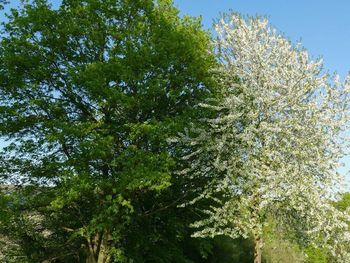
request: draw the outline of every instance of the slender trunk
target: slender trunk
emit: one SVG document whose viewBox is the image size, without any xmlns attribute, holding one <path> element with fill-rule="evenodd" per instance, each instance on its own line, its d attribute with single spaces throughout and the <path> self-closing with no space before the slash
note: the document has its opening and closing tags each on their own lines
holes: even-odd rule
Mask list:
<svg viewBox="0 0 350 263">
<path fill-rule="evenodd" d="M 258 235 L 254 236 L 254 263 L 261 263 L 262 261 L 262 240 L 261 236 L 256 236 Z"/>
<path fill-rule="evenodd" d="M 109 242 L 111 238 L 110 233 L 106 232 L 102 234 L 97 233 L 93 239 L 89 239 L 87 240 L 88 246 L 88 255 L 86 259 L 86 263 L 109 263 L 111 259 L 110 252 L 110 246 Z"/>
<path fill-rule="evenodd" d="M 95 258 L 94 245 L 91 241 L 92 240 L 89 240 L 87 241 L 88 245 L 88 254 L 86 259 L 86 263 L 97 263 Z"/>
<path fill-rule="evenodd" d="M 110 239 L 111 239 L 111 236 L 107 231 L 103 236 L 100 243 L 100 247 L 99 252 L 98 259 L 97 263 L 109 263 L 110 261 L 110 245 L 108 244 Z"/>
</svg>

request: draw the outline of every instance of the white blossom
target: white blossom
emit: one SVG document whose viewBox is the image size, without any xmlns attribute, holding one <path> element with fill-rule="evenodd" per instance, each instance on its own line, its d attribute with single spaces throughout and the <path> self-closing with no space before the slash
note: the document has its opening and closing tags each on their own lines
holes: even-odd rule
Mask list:
<svg viewBox="0 0 350 263">
<path fill-rule="evenodd" d="M 342 83 L 337 75 L 333 78 L 323 71 L 323 63 L 321 59 L 312 60 L 305 49 L 299 44 L 294 45 L 275 29 L 270 26 L 265 18 L 251 18 L 245 19 L 236 14 L 230 14 L 219 21 L 215 27 L 218 35 L 216 44 L 221 65 L 216 71 L 217 79 L 222 91 L 222 99 L 216 102 L 200 105 L 215 111 L 217 117 L 205 120 L 208 128 L 197 129 L 197 137 L 183 135 L 182 140 L 194 146 L 195 150 L 186 157 L 193 165 L 184 173 L 194 178 L 203 176 L 213 178 L 212 182 L 193 202 L 206 198 L 214 198 L 220 193 L 224 195 L 220 204 L 214 205 L 205 211 L 207 218 L 194 224 L 198 229 L 194 236 L 212 236 L 225 234 L 234 238 L 241 236 L 262 235 L 266 215 L 272 215 L 276 221 L 294 231 L 305 241 L 327 246 L 339 262 L 350 262 L 348 222 L 349 214 L 337 210 L 328 202 L 345 179 L 336 171 L 348 146 L 345 136 L 349 118 L 349 77 Z"/>
</svg>

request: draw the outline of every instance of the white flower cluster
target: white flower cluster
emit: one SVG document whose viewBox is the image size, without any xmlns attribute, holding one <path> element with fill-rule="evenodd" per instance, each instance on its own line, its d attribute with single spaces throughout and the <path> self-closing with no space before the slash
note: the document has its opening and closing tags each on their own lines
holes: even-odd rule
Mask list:
<svg viewBox="0 0 350 263">
<path fill-rule="evenodd" d="M 269 26 L 268 21 L 262 18 L 244 18 L 236 14 L 230 14 L 219 21 L 215 27 L 218 34 L 217 50 L 221 65 L 216 74 L 224 98 L 214 103 L 200 105 L 217 113 L 215 118 L 205 120 L 208 128 L 197 129 L 198 137 L 183 135 L 183 139 L 192 145 L 195 150 L 186 157 L 193 165 L 182 172 L 195 178 L 204 176 L 213 178 L 212 184 L 193 201 L 210 197 L 218 204 L 203 212 L 208 214 L 207 218 L 194 224 L 199 229 L 195 236 L 212 236 L 224 234 L 233 237 L 261 236 L 266 217 L 272 215 L 276 221 L 294 231 L 306 242 L 322 243 L 330 249 L 339 262 L 350 262 L 350 238 L 348 230 L 349 215 L 335 209 L 330 203 L 330 199 L 343 183 L 343 177 L 336 172 L 348 146 L 345 136 L 349 118 L 349 77 L 342 84 L 337 76 L 333 78 L 323 71 L 322 60 L 311 60 L 306 50 L 298 44 L 294 45 L 275 29 Z"/>
</svg>

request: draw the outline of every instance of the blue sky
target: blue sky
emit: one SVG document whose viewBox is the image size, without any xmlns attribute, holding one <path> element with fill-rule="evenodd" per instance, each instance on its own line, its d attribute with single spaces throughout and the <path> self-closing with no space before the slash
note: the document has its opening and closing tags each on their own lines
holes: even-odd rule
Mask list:
<svg viewBox="0 0 350 263">
<path fill-rule="evenodd" d="M 203 23 L 206 28 L 211 28 L 214 19 L 220 16 L 220 12 L 226 12 L 230 9 L 244 14 L 255 15 L 263 15 L 268 17 L 272 25 L 277 28 L 293 41 L 301 40 L 303 46 L 309 50 L 310 54 L 316 57 L 323 56 L 325 63 L 325 68 L 332 72 L 337 71 L 343 78 L 350 69 L 350 1 L 348 0 L 276 0 L 179 0 L 175 0 L 175 4 L 180 8 L 182 14 L 199 15 L 203 16 Z"/>
<path fill-rule="evenodd" d="M 226 12 L 230 10 L 244 14 L 253 15 L 263 15 L 268 17 L 271 24 L 282 32 L 294 42 L 301 41 L 304 47 L 309 50 L 310 54 L 315 57 L 323 57 L 325 64 L 325 69 L 331 72 L 338 72 L 343 78 L 350 69 L 350 0 L 251 0 L 174 0 L 175 4 L 180 10 L 181 14 L 185 14 L 197 16 L 202 16 L 204 28 L 211 29 L 214 19 L 218 18 L 222 12 Z M 340 169 L 341 173 L 350 168 L 350 158 L 345 158 L 346 169 Z M 20 0 L 11 0 L 11 6 L 16 6 Z M 55 7 L 60 3 L 60 0 L 51 0 Z"/>
</svg>

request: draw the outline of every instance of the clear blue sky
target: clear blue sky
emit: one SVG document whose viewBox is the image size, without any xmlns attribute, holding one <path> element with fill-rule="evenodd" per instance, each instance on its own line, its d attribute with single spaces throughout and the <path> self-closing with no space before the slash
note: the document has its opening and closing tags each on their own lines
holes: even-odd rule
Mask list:
<svg viewBox="0 0 350 263">
<path fill-rule="evenodd" d="M 320 56 L 324 57 L 325 65 L 331 72 L 336 71 L 343 77 L 350 69 L 350 1 L 348 0 L 247 0 L 175 0 L 176 5 L 178 6 L 182 14 L 199 15 L 203 16 L 203 23 L 206 28 L 211 28 L 214 19 L 219 17 L 220 12 L 226 12 L 231 9 L 243 14 L 256 15 L 263 15 L 268 17 L 272 25 L 277 28 L 293 41 L 301 40 L 304 47 L 308 49 L 311 54 L 316 57 Z"/>
<path fill-rule="evenodd" d="M 204 27 L 208 29 L 212 28 L 213 20 L 219 17 L 220 13 L 232 10 L 243 14 L 256 15 L 263 15 L 268 17 L 272 25 L 281 31 L 294 42 L 300 40 L 305 48 L 308 49 L 310 54 L 315 57 L 323 56 L 325 63 L 325 68 L 332 72 L 337 71 L 343 78 L 350 69 L 350 0 L 245 0 L 174 0 L 175 4 L 180 10 L 182 14 L 187 14 L 197 16 L 202 16 Z M 346 167 L 350 169 L 350 158 L 345 158 Z M 55 7 L 60 3 L 60 0 L 51 0 Z M 11 6 L 18 4 L 19 0 L 11 0 Z"/>
</svg>

